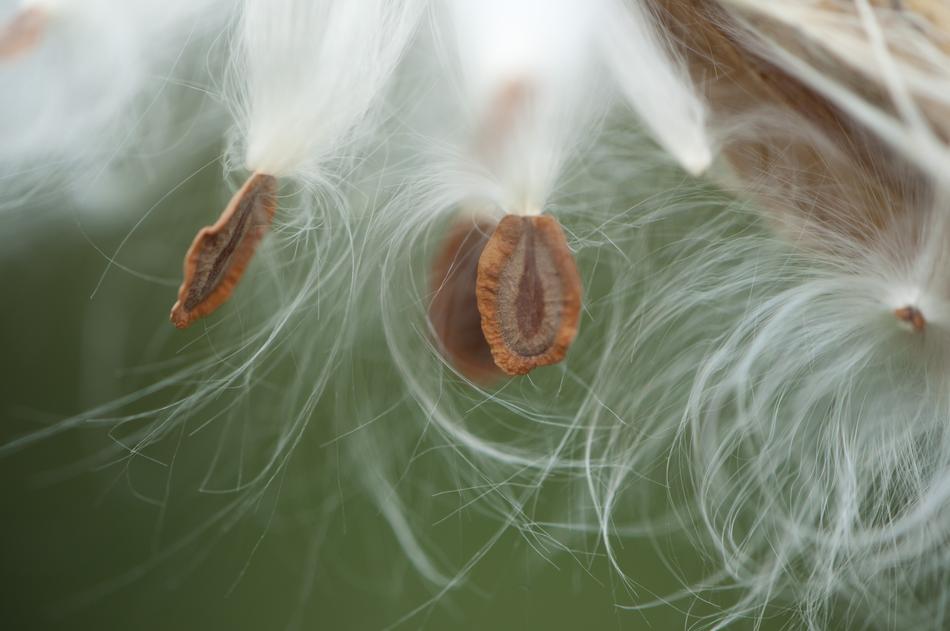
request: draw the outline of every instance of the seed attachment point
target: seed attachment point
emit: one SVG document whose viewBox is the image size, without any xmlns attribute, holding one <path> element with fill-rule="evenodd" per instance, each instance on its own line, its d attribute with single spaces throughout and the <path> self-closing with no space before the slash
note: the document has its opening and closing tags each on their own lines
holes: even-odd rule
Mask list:
<svg viewBox="0 0 950 631">
<path fill-rule="evenodd" d="M 556 363 L 563 359 L 576 335 L 579 323 L 582 289 L 580 277 L 563 232 L 556 219 L 548 215 L 532 216 L 508 215 L 501 221 L 485 247 L 479 260 L 476 291 L 483 332 L 497 366 L 510 375 L 526 374 L 535 368 Z"/>
<path fill-rule="evenodd" d="M 276 177 L 255 172 L 233 197 L 215 224 L 201 229 L 196 236 L 184 259 L 184 280 L 178 292 L 178 299 L 171 311 L 171 320 L 177 328 L 184 329 L 196 320 L 213 312 L 228 299 L 254 254 L 258 244 L 268 231 L 276 208 Z"/>
<path fill-rule="evenodd" d="M 926 320 L 923 314 L 917 307 L 908 305 L 897 309 L 894 312 L 895 317 L 900 321 L 909 325 L 912 330 L 917 333 L 923 332 L 926 327 Z"/>
</svg>

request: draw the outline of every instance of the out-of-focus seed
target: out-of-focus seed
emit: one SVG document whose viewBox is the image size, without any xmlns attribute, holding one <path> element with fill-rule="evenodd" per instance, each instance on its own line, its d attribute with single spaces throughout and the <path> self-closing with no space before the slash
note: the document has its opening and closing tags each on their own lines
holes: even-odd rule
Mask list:
<svg viewBox="0 0 950 631">
<path fill-rule="evenodd" d="M 42 7 L 24 7 L 7 24 L 0 26 L 0 61 L 17 57 L 36 47 L 46 30 L 49 20 L 49 14 Z"/>
<path fill-rule="evenodd" d="M 431 278 L 432 298 L 429 309 L 429 318 L 443 353 L 458 371 L 473 381 L 486 383 L 498 377 L 502 374 L 495 364 L 489 347 L 481 328 L 481 318 L 476 301 L 476 283 L 479 258 L 495 227 L 495 221 L 466 217 L 458 220 L 449 230 L 433 265 Z"/>
</svg>

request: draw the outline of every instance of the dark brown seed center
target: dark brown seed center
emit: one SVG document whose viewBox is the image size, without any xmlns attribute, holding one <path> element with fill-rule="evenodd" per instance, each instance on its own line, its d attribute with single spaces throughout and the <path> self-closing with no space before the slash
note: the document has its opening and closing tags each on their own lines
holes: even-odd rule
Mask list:
<svg viewBox="0 0 950 631">
<path fill-rule="evenodd" d="M 535 257 L 535 240 L 534 231 L 529 229 L 524 232 L 524 269 L 521 275 L 517 294 L 515 299 L 516 315 L 518 323 L 518 327 L 526 337 L 536 337 L 543 326 L 545 313 L 544 296 L 544 287 L 537 269 Z"/>
<path fill-rule="evenodd" d="M 506 344 L 521 356 L 528 357 L 538 355 L 547 351 L 557 334 L 561 322 L 562 296 L 561 280 L 550 250 L 550 245 L 544 242 L 542 233 L 537 230 L 531 218 L 522 218 L 521 231 L 514 251 L 501 273 L 498 291 L 501 329 Z"/>
<path fill-rule="evenodd" d="M 207 276 L 190 288 L 185 304 L 186 310 L 191 310 L 208 297 L 219 285 L 233 257 L 238 246 L 246 237 L 249 230 L 254 227 L 250 219 L 261 211 L 259 207 L 263 198 L 272 193 L 265 184 L 254 187 L 240 200 L 235 213 L 222 232 L 208 239 L 206 246 L 208 260 L 204 262 Z"/>
</svg>

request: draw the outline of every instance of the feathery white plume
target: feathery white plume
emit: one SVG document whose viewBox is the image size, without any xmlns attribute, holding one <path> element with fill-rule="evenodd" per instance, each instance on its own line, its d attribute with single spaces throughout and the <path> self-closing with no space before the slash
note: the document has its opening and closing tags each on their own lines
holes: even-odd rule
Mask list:
<svg viewBox="0 0 950 631">
<path fill-rule="evenodd" d="M 678 160 L 681 166 L 691 174 L 698 175 L 706 170 L 714 157 L 706 127 L 706 107 L 696 87 L 691 83 L 687 68 L 670 43 L 665 41 L 649 6 L 640 0 L 603 0 L 602 33 L 598 39 L 601 50 L 621 90 L 659 144 Z"/>
<path fill-rule="evenodd" d="M 302 175 L 328 158 L 336 157 L 344 144 L 358 135 L 357 127 L 368 120 L 367 115 L 401 57 L 420 16 L 422 4 L 419 0 L 362 0 L 355 2 L 339 0 L 247 0 L 244 10 L 240 51 L 236 69 L 236 79 L 241 85 L 239 124 L 246 143 L 245 167 L 275 176 Z"/>
</svg>

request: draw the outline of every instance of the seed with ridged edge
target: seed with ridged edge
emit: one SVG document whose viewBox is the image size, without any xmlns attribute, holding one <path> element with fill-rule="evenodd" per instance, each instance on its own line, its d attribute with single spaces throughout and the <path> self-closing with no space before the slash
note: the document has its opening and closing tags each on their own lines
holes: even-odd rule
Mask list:
<svg viewBox="0 0 950 631">
<path fill-rule="evenodd" d="M 196 236 L 185 258 L 184 265 L 184 280 L 179 290 L 178 299 L 172 309 L 170 317 L 175 326 L 183 329 L 198 319 L 210 314 L 228 299 L 254 254 L 257 246 L 269 229 L 276 207 L 276 177 L 255 172 L 234 196 L 215 224 L 201 229 Z"/>
<path fill-rule="evenodd" d="M 432 298 L 429 309 L 429 318 L 438 341 L 440 350 L 459 372 L 473 381 L 487 383 L 499 377 L 502 373 L 495 364 L 489 346 L 481 329 L 481 319 L 476 300 L 476 282 L 479 258 L 496 225 L 496 221 L 479 218 L 465 217 L 456 221 L 450 228 L 433 264 L 431 280 Z"/>
<path fill-rule="evenodd" d="M 523 375 L 538 367 L 553 364 L 563 359 L 576 335 L 579 323 L 582 289 L 581 280 L 564 234 L 556 219 L 550 216 L 526 216 L 508 215 L 502 219 L 483 251 L 479 261 L 476 293 L 483 331 L 496 365 L 509 375 Z"/>
</svg>

